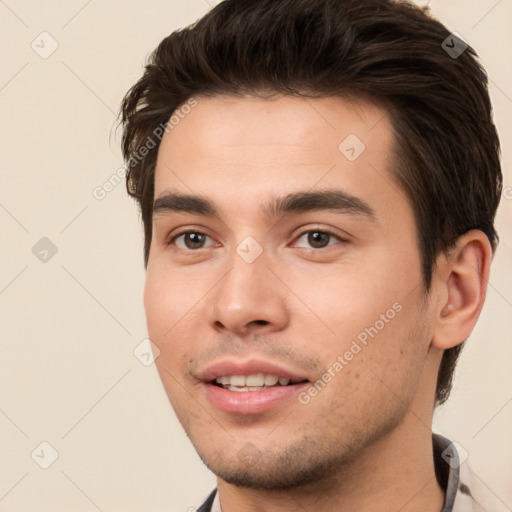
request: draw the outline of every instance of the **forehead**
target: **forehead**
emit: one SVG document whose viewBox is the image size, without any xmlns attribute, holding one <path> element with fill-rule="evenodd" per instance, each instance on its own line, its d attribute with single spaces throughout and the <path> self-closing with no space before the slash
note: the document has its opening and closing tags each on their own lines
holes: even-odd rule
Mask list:
<svg viewBox="0 0 512 512">
<path fill-rule="evenodd" d="M 261 204 L 270 194 L 281 195 L 298 190 L 309 190 L 317 187 L 342 188 L 350 194 L 380 196 L 379 202 L 384 202 L 397 192 L 398 188 L 389 172 L 393 137 L 392 128 L 386 111 L 370 102 L 337 97 L 310 99 L 282 96 L 271 99 L 225 96 L 196 97 L 195 106 L 176 113 L 160 144 L 155 175 L 155 197 L 170 189 L 185 193 L 207 195 L 216 201 L 229 201 L 246 194 L 248 203 L 253 200 Z"/>
<path fill-rule="evenodd" d="M 267 145 L 294 146 L 305 149 L 313 147 L 317 148 L 319 142 L 325 151 L 332 149 L 338 150 L 338 144 L 346 135 L 353 134 L 358 136 L 365 145 L 381 142 L 384 147 L 392 135 L 387 113 L 383 108 L 364 100 L 336 97 L 310 99 L 287 96 L 278 96 L 272 99 L 221 95 L 212 97 L 195 97 L 195 107 L 179 108 L 172 117 L 162 141 L 159 153 L 166 157 L 168 147 L 177 157 L 182 156 L 180 149 L 186 150 L 192 143 L 201 149 L 199 156 L 206 150 L 218 150 L 224 147 L 233 149 L 247 145 Z M 187 160 L 192 160 L 195 155 L 187 155 Z"/>
</svg>

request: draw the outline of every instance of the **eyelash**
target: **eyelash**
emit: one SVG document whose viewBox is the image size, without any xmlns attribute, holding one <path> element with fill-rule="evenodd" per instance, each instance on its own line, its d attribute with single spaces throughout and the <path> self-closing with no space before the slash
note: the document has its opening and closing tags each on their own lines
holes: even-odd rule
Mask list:
<svg viewBox="0 0 512 512">
<path fill-rule="evenodd" d="M 298 233 L 294 238 L 294 240 L 298 240 L 307 234 L 316 232 L 325 234 L 329 236 L 338 240 L 338 242 L 348 242 L 347 240 L 342 238 L 337 234 L 327 229 L 309 229 Z M 180 237 L 184 235 L 191 234 L 196 234 L 203 235 L 213 240 L 209 235 L 203 232 L 195 230 L 186 230 L 173 235 L 170 239 L 166 244 L 168 246 L 174 244 L 176 240 Z M 189 252 L 194 252 L 205 248 L 201 247 L 197 249 L 186 249 L 178 248 L 182 250 Z M 308 249 L 318 251 L 324 249 L 325 249 L 331 245 L 327 245 L 326 247 L 318 248 L 310 248 Z"/>
</svg>

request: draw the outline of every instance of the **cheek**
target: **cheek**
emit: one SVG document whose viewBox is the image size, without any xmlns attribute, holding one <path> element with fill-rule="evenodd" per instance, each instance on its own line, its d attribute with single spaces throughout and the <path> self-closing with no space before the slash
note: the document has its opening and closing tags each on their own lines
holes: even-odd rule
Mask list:
<svg viewBox="0 0 512 512">
<path fill-rule="evenodd" d="M 180 286 L 170 278 L 156 271 L 148 265 L 144 293 L 144 305 L 146 317 L 148 334 L 153 343 L 159 348 L 161 354 L 155 361 L 164 385 L 174 377 L 179 375 L 177 371 L 178 367 L 188 356 L 186 352 L 186 345 L 178 343 L 181 324 L 183 318 L 190 306 L 187 307 L 187 301 Z"/>
<path fill-rule="evenodd" d="M 311 308 L 319 311 L 322 319 L 329 327 L 331 332 L 324 336 L 316 346 L 324 367 L 336 375 L 337 384 L 333 385 L 343 391 L 345 396 L 351 395 L 382 396 L 386 394 L 386 386 L 398 393 L 405 386 L 412 383 L 422 371 L 422 366 L 429 346 L 429 335 L 427 331 L 425 314 L 418 306 L 422 288 L 417 286 L 411 293 L 410 281 L 395 277 L 394 282 L 384 275 L 365 284 L 365 280 L 353 275 L 343 280 L 332 281 L 323 288 L 323 293 Z M 303 324 L 300 330 L 307 331 L 307 325 Z"/>
<path fill-rule="evenodd" d="M 166 286 L 164 286 L 162 280 L 155 279 L 155 274 L 148 270 L 144 291 L 144 305 L 149 337 L 159 346 L 166 331 L 170 328 L 173 314 L 168 307 L 170 300 Z"/>
<path fill-rule="evenodd" d="M 200 291 L 184 279 L 180 279 L 180 275 L 163 265 L 149 262 L 146 274 L 144 293 L 144 305 L 149 332 L 156 338 L 162 338 L 173 332 L 179 322 L 193 306 L 197 302 Z"/>
<path fill-rule="evenodd" d="M 155 361 L 156 367 L 168 398 L 173 408 L 177 413 L 180 421 L 184 422 L 178 412 L 186 409 L 187 395 L 183 391 L 183 369 L 191 357 L 189 344 L 179 342 L 183 335 L 179 332 L 183 325 L 180 321 L 184 314 L 183 307 L 183 301 L 179 299 L 180 295 L 172 280 L 156 277 L 156 273 L 148 270 L 144 292 L 144 304 L 149 338 L 158 348 L 160 352 Z"/>
<path fill-rule="evenodd" d="M 428 334 L 418 317 L 418 311 L 410 304 L 397 312 L 389 313 L 388 324 L 384 321 L 369 323 L 361 330 L 354 337 L 350 334 L 338 336 L 336 349 L 333 345 L 324 348 L 323 361 L 327 372 L 335 376 L 327 376 L 328 383 L 324 387 L 317 381 L 316 386 L 320 391 L 312 393 L 310 406 L 317 411 L 314 415 L 322 416 L 323 411 L 329 411 L 328 417 L 337 419 L 332 429 L 337 429 L 339 424 L 356 430 L 364 427 L 369 418 L 373 418 L 371 428 L 401 416 L 412 402 L 419 385 L 428 346 Z M 352 328 L 345 326 L 345 332 L 356 332 L 360 328 Z M 303 397 L 303 403 L 308 399 Z"/>
<path fill-rule="evenodd" d="M 312 286 L 310 281 L 300 274 L 288 280 L 293 283 L 294 291 L 308 310 L 301 315 L 296 315 L 295 321 L 302 325 L 299 331 L 310 330 L 317 326 L 325 341 L 323 345 L 337 351 L 341 350 L 353 340 L 359 338 L 362 342 L 373 338 L 376 332 L 389 331 L 389 326 L 395 323 L 400 314 L 397 310 L 401 308 L 407 293 L 399 281 L 389 282 L 386 276 L 375 275 L 370 268 L 357 268 L 351 265 L 350 269 L 336 268 L 327 276 L 317 276 L 316 286 Z"/>
</svg>

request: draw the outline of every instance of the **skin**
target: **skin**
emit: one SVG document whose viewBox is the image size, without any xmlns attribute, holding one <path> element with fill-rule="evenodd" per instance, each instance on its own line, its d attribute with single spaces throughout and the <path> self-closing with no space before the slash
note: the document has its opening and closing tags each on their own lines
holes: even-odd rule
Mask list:
<svg viewBox="0 0 512 512">
<path fill-rule="evenodd" d="M 217 476 L 222 512 L 309 510 L 439 512 L 445 496 L 435 479 L 432 455 L 431 427 L 437 373 L 443 350 L 462 342 L 472 330 L 483 305 L 491 255 L 488 239 L 479 231 L 468 232 L 449 253 L 439 256 L 429 295 L 423 285 L 414 217 L 409 201 L 391 174 L 393 133 L 386 111 L 370 103 L 339 98 L 306 99 L 280 96 L 272 100 L 221 96 L 204 98 L 161 140 L 155 176 L 155 199 L 170 193 L 199 195 L 216 205 L 220 216 L 163 210 L 155 214 L 144 297 L 149 336 L 161 352 L 156 364 L 165 389 L 180 422 L 203 460 Z M 294 398 L 262 414 L 244 415 L 220 411 L 208 399 L 197 375 L 209 364 L 224 358 L 239 360 L 255 357 L 283 365 L 315 383 L 351 345 L 357 336 L 398 303 L 402 309 L 306 405 Z M 336 189 L 361 199 L 373 209 L 374 217 L 354 212 L 326 210 L 287 213 L 272 218 L 263 209 L 272 199 L 296 193 Z M 337 147 L 350 134 L 355 134 L 367 146 L 356 160 L 350 162 Z M 251 264 L 237 254 L 236 247 L 250 235 L 264 250 Z M 182 231 L 207 234 L 203 247 L 188 248 Z M 318 235 L 328 246 L 315 246 L 308 232 L 333 232 L 333 237 Z"/>
</svg>

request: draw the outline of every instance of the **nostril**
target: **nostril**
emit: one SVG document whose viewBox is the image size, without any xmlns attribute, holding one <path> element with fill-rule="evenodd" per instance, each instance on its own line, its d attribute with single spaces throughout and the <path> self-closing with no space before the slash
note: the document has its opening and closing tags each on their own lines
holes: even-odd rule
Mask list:
<svg viewBox="0 0 512 512">
<path fill-rule="evenodd" d="M 255 323 L 259 325 L 266 325 L 270 322 L 263 320 L 256 320 L 252 323 Z"/>
</svg>

